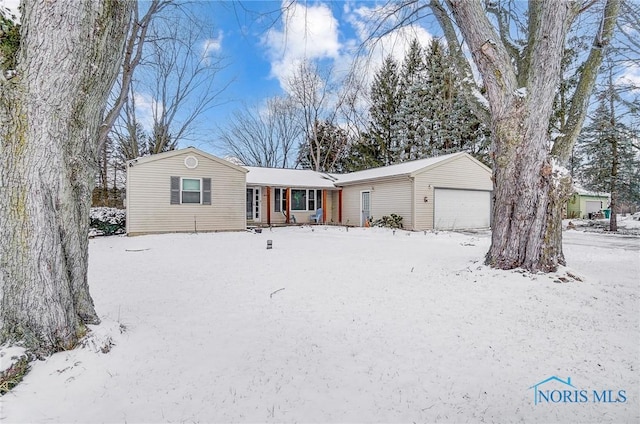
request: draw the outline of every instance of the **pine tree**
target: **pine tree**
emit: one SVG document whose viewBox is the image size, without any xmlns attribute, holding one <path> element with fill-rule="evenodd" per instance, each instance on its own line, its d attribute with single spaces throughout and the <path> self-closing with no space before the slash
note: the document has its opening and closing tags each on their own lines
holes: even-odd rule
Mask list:
<svg viewBox="0 0 640 424">
<path fill-rule="evenodd" d="M 371 103 L 370 112 L 369 132 L 362 140 L 354 145 L 355 152 L 362 154 L 362 160 L 372 167 L 388 165 L 396 162 L 392 146 L 394 131 L 397 127 L 397 115 L 401 100 L 400 96 L 398 66 L 392 57 L 388 56 L 376 74 L 370 90 Z"/>
<path fill-rule="evenodd" d="M 423 48 L 415 38 L 411 43 L 404 60 L 400 77 L 399 91 L 400 101 L 396 118 L 393 123 L 392 149 L 396 163 L 421 158 L 426 136 L 424 106 L 427 101 L 425 66 Z"/>
<path fill-rule="evenodd" d="M 617 222 L 616 215 L 619 211 L 619 203 L 636 203 L 640 198 L 637 182 L 639 175 L 640 163 L 636 150 L 633 146 L 633 141 L 639 135 L 621 119 L 624 105 L 614 86 L 611 69 L 609 69 L 608 81 L 604 87 L 597 93 L 598 105 L 591 122 L 584 127 L 578 140 L 578 147 L 584 161 L 580 174 L 583 184 L 588 189 L 610 193 L 611 199 L 610 231 L 617 231 Z"/>
</svg>

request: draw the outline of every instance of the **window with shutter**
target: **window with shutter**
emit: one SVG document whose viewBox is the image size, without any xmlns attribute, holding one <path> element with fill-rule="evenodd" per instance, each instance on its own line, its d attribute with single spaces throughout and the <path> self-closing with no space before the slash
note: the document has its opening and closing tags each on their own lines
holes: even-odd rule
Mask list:
<svg viewBox="0 0 640 424">
<path fill-rule="evenodd" d="M 211 178 L 191 178 L 172 176 L 171 181 L 170 204 L 195 204 L 212 205 L 212 183 Z"/>
<path fill-rule="evenodd" d="M 171 176 L 170 179 L 170 204 L 180 204 L 180 177 L 175 176 Z"/>
<path fill-rule="evenodd" d="M 203 189 L 202 198 L 202 204 L 205 205 L 210 205 L 212 204 L 211 199 L 212 190 L 211 189 L 211 178 L 203 178 L 202 181 L 202 191 Z"/>
</svg>

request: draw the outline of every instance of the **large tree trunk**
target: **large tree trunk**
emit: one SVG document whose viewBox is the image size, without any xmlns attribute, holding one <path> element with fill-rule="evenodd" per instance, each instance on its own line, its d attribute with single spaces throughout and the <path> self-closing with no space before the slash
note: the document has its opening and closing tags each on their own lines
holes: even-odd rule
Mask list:
<svg viewBox="0 0 640 424">
<path fill-rule="evenodd" d="M 485 14 L 480 2 L 465 0 L 450 0 L 449 4 L 471 50 L 474 60 L 482 75 L 490 105 L 493 142 L 494 196 L 492 244 L 486 258 L 487 265 L 503 269 L 522 268 L 532 271 L 551 271 L 564 262 L 561 239 L 561 194 L 553 177 L 554 171 L 550 153 L 551 147 L 548 130 L 555 92 L 561 76 L 561 63 L 566 35 L 573 17 L 573 3 L 560 3 L 542 0 L 530 3 L 528 53 L 518 69 Z"/>
<path fill-rule="evenodd" d="M 94 182 L 98 131 L 108 95 L 118 71 L 132 3 L 125 0 L 89 0 L 44 2 L 34 0 L 23 3 L 21 46 L 18 56 L 17 77 L 1 82 L 0 103 L 0 171 L 2 179 L 0 198 L 0 340 L 24 339 L 32 349 L 41 354 L 72 348 L 85 330 L 85 323 L 99 323 L 87 283 L 89 209 Z"/>
<path fill-rule="evenodd" d="M 492 244 L 486 258 L 486 263 L 494 267 L 508 269 L 520 267 L 532 271 L 552 271 L 565 262 L 562 250 L 561 212 L 569 192 L 570 178 L 561 174 L 555 162 L 561 165 L 567 161 L 585 117 L 589 99 L 602 58 L 602 51 L 611 38 L 621 0 L 606 0 L 602 12 L 601 23 L 588 58 L 583 64 L 578 85 L 572 98 L 563 135 L 551 141 L 548 131 L 554 98 L 562 72 L 561 61 L 569 28 L 580 10 L 581 3 L 540 0 L 529 2 L 527 13 L 527 42 L 522 51 L 504 41 L 509 38 L 497 33 L 479 0 L 446 0 L 455 20 L 462 33 L 483 80 L 489 103 L 493 142 L 494 196 Z M 438 0 L 432 0 L 436 11 L 440 8 Z M 510 28 L 500 26 L 503 31 Z M 435 13 L 442 20 L 442 14 Z M 588 7 L 594 3 L 584 3 Z"/>
</svg>

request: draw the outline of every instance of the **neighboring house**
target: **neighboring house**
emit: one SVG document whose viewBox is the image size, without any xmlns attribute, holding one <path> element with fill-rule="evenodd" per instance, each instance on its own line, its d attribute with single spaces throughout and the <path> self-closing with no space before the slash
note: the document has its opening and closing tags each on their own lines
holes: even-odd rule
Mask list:
<svg viewBox="0 0 640 424">
<path fill-rule="evenodd" d="M 404 229 L 413 230 L 489 228 L 491 223 L 492 170 L 467 153 L 461 152 L 436 157 L 402 163 L 338 176 L 335 185 L 342 188 L 342 224 L 363 226 L 368 218 L 375 220 L 392 213 L 402 216 Z"/>
<path fill-rule="evenodd" d="M 364 226 L 369 222 L 393 214 L 402 216 L 404 229 L 415 230 L 489 228 L 491 223 L 491 170 L 467 153 L 457 153 L 341 175 L 333 175 L 307 170 L 242 167 L 191 147 L 141 158 L 127 162 L 127 234 L 132 235 L 150 233 L 241 230 L 249 226 L 266 226 L 309 222 L 318 209 L 322 209 L 318 222 L 357 226 Z"/>
<path fill-rule="evenodd" d="M 128 162 L 127 171 L 126 217 L 127 233 L 131 235 L 153 233 L 240 230 L 246 229 L 245 203 L 246 169 L 191 147 L 139 158 Z"/>
<path fill-rule="evenodd" d="M 334 184 L 335 179 L 328 174 L 307 170 L 249 167 L 245 167 L 248 171 L 247 177 L 246 200 L 246 211 L 247 225 L 267 225 L 301 223 L 306 223 L 310 221 L 310 216 L 315 214 L 318 209 L 322 209 L 322 218 L 318 221 L 328 223 L 340 223 L 340 218 L 338 208 L 340 190 Z"/>
<path fill-rule="evenodd" d="M 566 213 L 567 218 L 572 219 L 588 219 L 595 214 L 609 208 L 610 200 L 610 195 L 607 193 L 595 192 L 586 190 L 580 187 L 576 186 L 574 192 L 567 202 Z"/>
</svg>

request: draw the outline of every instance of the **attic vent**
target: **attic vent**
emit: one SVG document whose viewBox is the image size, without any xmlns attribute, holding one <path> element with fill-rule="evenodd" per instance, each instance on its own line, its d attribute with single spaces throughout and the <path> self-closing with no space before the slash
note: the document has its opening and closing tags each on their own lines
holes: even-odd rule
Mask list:
<svg viewBox="0 0 640 424">
<path fill-rule="evenodd" d="M 192 156 L 187 156 L 184 160 L 184 164 L 187 168 L 191 169 L 195 169 L 198 165 L 198 161 L 196 157 Z"/>
</svg>

